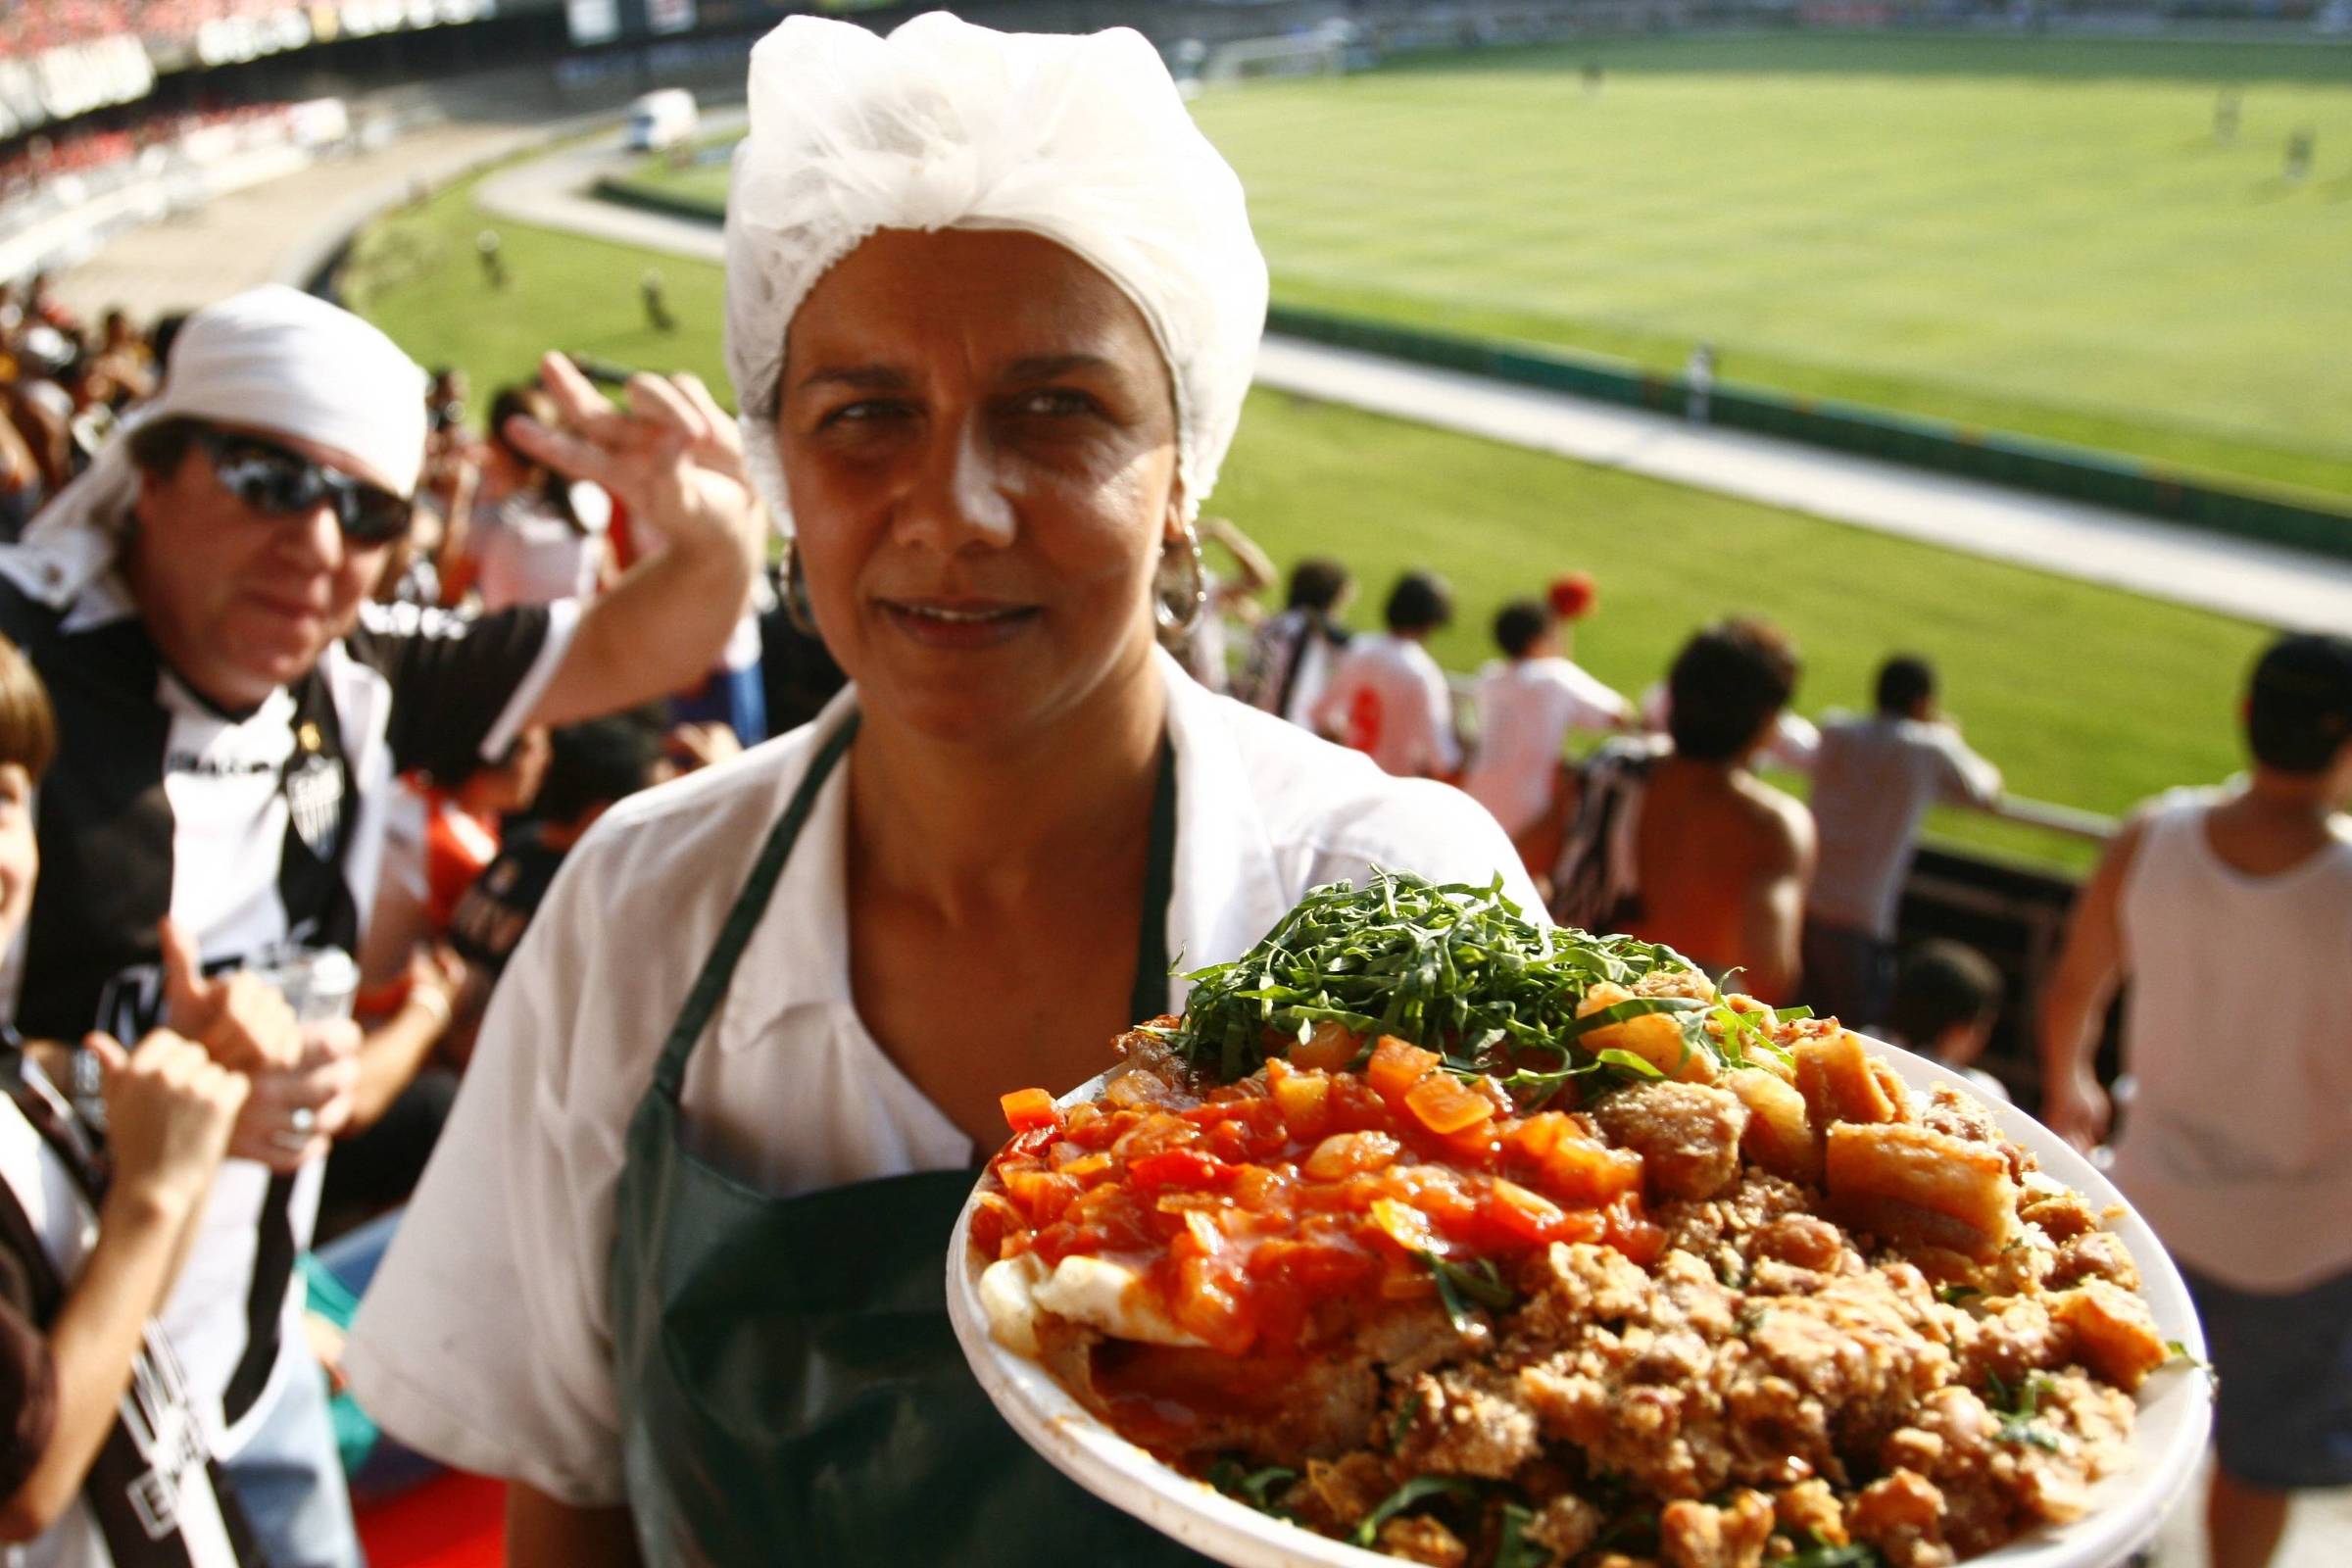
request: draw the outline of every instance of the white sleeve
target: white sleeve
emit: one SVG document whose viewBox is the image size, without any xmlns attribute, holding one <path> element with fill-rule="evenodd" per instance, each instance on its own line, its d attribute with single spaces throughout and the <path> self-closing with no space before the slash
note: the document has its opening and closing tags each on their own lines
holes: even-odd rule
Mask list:
<svg viewBox="0 0 2352 1568">
<path fill-rule="evenodd" d="M 1557 672 L 1559 686 L 1569 702 L 1570 723 L 1572 727 L 1598 729 L 1622 723 L 1632 715 L 1632 708 L 1624 697 L 1573 662 L 1567 662 Z"/>
<path fill-rule="evenodd" d="M 1423 676 L 1427 695 L 1426 710 L 1430 727 L 1428 746 L 1434 772 L 1447 774 L 1457 773 L 1462 765 L 1463 758 L 1453 718 L 1453 707 L 1450 687 L 1443 670 L 1435 667 L 1433 663 L 1432 669 Z"/>
<path fill-rule="evenodd" d="M 1940 761 L 1937 794 L 1944 802 L 1985 808 L 1996 803 L 2002 791 L 2002 777 L 1997 767 L 1968 747 L 1956 731 L 1938 724 L 1936 735 L 1936 752 Z"/>
<path fill-rule="evenodd" d="M 495 995 L 455 1108 L 352 1330 L 346 1365 L 363 1406 L 387 1430 L 416 1448 L 466 1470 L 523 1481 L 573 1506 L 612 1505 L 624 1497 L 606 1274 L 626 1123 L 650 1071 L 658 1041 L 613 1042 L 582 1002 L 618 977 L 597 975 L 588 935 L 597 901 L 576 852 L 514 955 Z M 643 1060 L 618 1060 L 620 1045 Z"/>
<path fill-rule="evenodd" d="M 1341 655 L 1330 678 L 1309 713 L 1309 726 L 1316 734 L 1346 736 L 1348 729 L 1347 714 L 1359 679 L 1362 660 L 1352 652 Z"/>
</svg>

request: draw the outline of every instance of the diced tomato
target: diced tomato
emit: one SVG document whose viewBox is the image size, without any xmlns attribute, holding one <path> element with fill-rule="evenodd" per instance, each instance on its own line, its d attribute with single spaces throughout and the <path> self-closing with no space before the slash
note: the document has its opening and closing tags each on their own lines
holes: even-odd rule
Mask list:
<svg viewBox="0 0 2352 1568">
<path fill-rule="evenodd" d="M 1399 1103 L 1408 1092 L 1437 1066 L 1441 1059 L 1438 1055 L 1394 1036 L 1384 1036 L 1376 1045 L 1365 1074 L 1372 1086 L 1383 1098 Z"/>
<path fill-rule="evenodd" d="M 1083 1182 L 1091 1179 L 1109 1169 L 1112 1163 L 1111 1156 L 1105 1152 L 1094 1152 L 1085 1153 L 1057 1167 L 1060 1173 Z"/>
<path fill-rule="evenodd" d="M 982 1256 L 994 1259 L 1007 1255 L 1003 1248 L 1006 1238 L 1024 1233 L 1031 1228 L 1028 1221 L 1004 1196 L 990 1192 L 982 1195 L 975 1205 L 969 1229 L 972 1244 Z"/>
<path fill-rule="evenodd" d="M 1301 1167 L 1301 1174 L 1315 1181 L 1335 1181 L 1351 1175 L 1384 1169 L 1395 1161 L 1401 1150 L 1398 1142 L 1388 1134 L 1377 1132 L 1336 1133 L 1320 1140 Z"/>
<path fill-rule="evenodd" d="M 1196 1149 L 1170 1149 L 1130 1161 L 1127 1169 L 1128 1183 L 1139 1191 L 1167 1187 L 1194 1189 L 1222 1185 L 1231 1178 L 1234 1169 L 1224 1161 Z"/>
<path fill-rule="evenodd" d="M 1022 1171 L 1004 1177 L 1010 1200 L 1028 1214 L 1033 1225 L 1050 1225 L 1060 1218 L 1080 1190 L 1077 1182 L 1060 1174 L 1043 1171 Z"/>
<path fill-rule="evenodd" d="M 1489 1189 L 1480 1217 L 1497 1240 L 1511 1246 L 1543 1246 L 1565 1239 L 1570 1217 L 1558 1202 L 1499 1176 Z"/>
<path fill-rule="evenodd" d="M 1001 1104 L 1008 1124 L 1014 1133 L 1025 1133 L 1037 1128 L 1052 1128 L 1057 1130 L 1063 1125 L 1063 1118 L 1051 1094 L 1041 1088 L 1027 1088 L 1001 1096 Z"/>
<path fill-rule="evenodd" d="M 1575 1129 L 1566 1114 L 1556 1111 L 1543 1111 L 1512 1122 L 1502 1135 L 1503 1146 L 1515 1159 L 1529 1166 L 1540 1168 L 1554 1146 Z"/>
<path fill-rule="evenodd" d="M 1336 1020 L 1325 1019 L 1315 1024 L 1306 1040 L 1293 1045 L 1288 1052 L 1289 1062 L 1298 1068 L 1309 1070 L 1336 1071 L 1346 1067 L 1361 1050 L 1360 1038 Z"/>
<path fill-rule="evenodd" d="M 1550 1195 L 1575 1207 L 1602 1207 L 1641 1188 L 1642 1169 L 1641 1154 L 1629 1150 L 1615 1149 L 1578 1134 L 1560 1138 L 1544 1156 L 1543 1185 Z"/>
<path fill-rule="evenodd" d="M 1607 1209 L 1603 1236 L 1606 1244 L 1621 1252 L 1634 1262 L 1645 1267 L 1656 1261 L 1665 1249 L 1666 1238 L 1663 1229 L 1645 1218 L 1638 1194 L 1629 1194 Z"/>
<path fill-rule="evenodd" d="M 1301 1071 L 1277 1058 L 1267 1063 L 1268 1079 L 1274 1102 L 1280 1111 L 1289 1137 L 1302 1144 L 1320 1139 L 1328 1127 L 1331 1081 L 1327 1073 L 1321 1070 Z"/>
<path fill-rule="evenodd" d="M 1453 1135 L 1494 1118 L 1495 1108 L 1490 1101 L 1448 1073 L 1432 1071 L 1404 1093 L 1406 1108 L 1431 1132 L 1443 1136 Z"/>
</svg>

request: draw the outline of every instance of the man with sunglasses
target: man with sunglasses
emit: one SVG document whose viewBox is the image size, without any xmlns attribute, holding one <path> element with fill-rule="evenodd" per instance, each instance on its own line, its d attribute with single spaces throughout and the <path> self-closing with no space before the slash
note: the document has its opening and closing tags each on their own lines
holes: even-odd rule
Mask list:
<svg viewBox="0 0 2352 1568">
<path fill-rule="evenodd" d="M 609 488 L 669 545 L 599 599 L 467 617 L 368 600 L 390 551 L 407 532 L 426 436 L 422 372 L 375 327 L 305 294 L 266 287 L 196 313 L 178 338 L 165 389 L 34 521 L 22 546 L 0 547 L 0 627 L 33 659 L 57 706 L 62 749 L 35 804 L 43 875 L 24 938 L 0 964 L 0 992 L 25 1034 L 73 1043 L 94 1028 L 136 1039 L 161 1022 L 195 1035 L 235 990 L 194 976 L 237 968 L 284 947 L 356 951 L 376 881 L 387 789 L 400 771 L 462 779 L 530 724 L 560 724 L 618 710 L 692 683 L 713 662 L 749 599 L 759 528 L 728 420 L 698 382 L 639 377 L 618 413 L 559 358 L 543 370 L 569 434 L 527 423 L 510 432 L 542 461 Z M 291 1266 L 315 1220 L 323 1152 L 348 1112 L 358 1030 L 339 1020 L 311 1027 L 298 1058 L 238 1061 L 255 1083 L 177 1288 L 163 1314 L 219 1454 L 273 1568 L 338 1568 L 360 1561 L 317 1372 L 301 1341 Z"/>
</svg>

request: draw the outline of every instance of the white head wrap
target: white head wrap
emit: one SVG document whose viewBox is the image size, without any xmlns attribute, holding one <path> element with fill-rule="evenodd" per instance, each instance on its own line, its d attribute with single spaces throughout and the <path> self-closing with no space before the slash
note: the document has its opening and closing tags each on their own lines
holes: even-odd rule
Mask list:
<svg viewBox="0 0 2352 1568">
<path fill-rule="evenodd" d="M 877 229 L 1006 228 L 1034 233 L 1065 247 L 1108 277 L 1141 311 L 1168 367 L 1176 395 L 1180 468 L 1189 513 L 1209 494 L 1237 425 L 1264 322 L 1269 284 L 1237 176 L 1195 124 L 1161 60 L 1142 34 L 1120 27 L 1085 36 L 1002 33 L 936 12 L 906 23 L 885 39 L 854 24 L 795 15 L 764 37 L 751 55 L 749 133 L 737 150 L 728 206 L 726 348 L 750 455 L 781 528 L 791 528 L 773 428 L 787 331 L 802 301 L 826 270 Z"/>
<path fill-rule="evenodd" d="M 86 470 L 39 512 L 24 534 L 24 546 L 47 558 L 38 578 L 43 597 L 62 605 L 113 565 L 139 482 L 126 439 L 135 429 L 160 420 L 186 417 L 301 437 L 361 459 L 405 496 L 414 490 L 421 465 L 426 431 L 425 374 L 380 330 L 348 312 L 293 288 L 270 284 L 239 294 L 192 314 L 176 338 L 163 391 L 124 419 Z"/>
</svg>

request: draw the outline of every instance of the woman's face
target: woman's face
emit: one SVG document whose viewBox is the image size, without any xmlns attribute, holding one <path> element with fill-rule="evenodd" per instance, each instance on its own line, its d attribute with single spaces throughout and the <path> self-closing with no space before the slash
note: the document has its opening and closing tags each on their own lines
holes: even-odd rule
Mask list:
<svg viewBox="0 0 2352 1568">
<path fill-rule="evenodd" d="M 1012 743 L 1151 673 L 1151 581 L 1164 542 L 1180 532 L 1175 412 L 1168 372 L 1141 313 L 1103 274 L 1053 241 L 1017 232 L 882 230 L 821 277 L 792 319 L 776 427 L 804 573 L 827 647 L 858 685 L 866 707 L 945 739 Z"/>
</svg>

